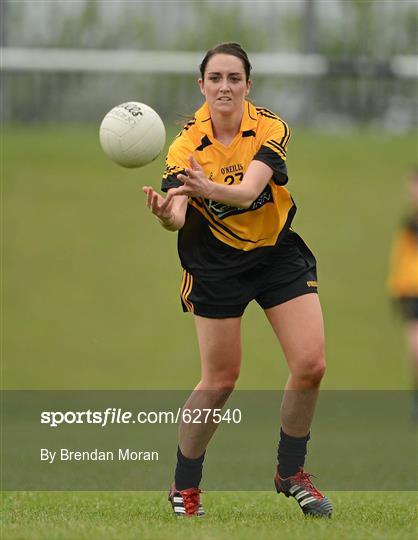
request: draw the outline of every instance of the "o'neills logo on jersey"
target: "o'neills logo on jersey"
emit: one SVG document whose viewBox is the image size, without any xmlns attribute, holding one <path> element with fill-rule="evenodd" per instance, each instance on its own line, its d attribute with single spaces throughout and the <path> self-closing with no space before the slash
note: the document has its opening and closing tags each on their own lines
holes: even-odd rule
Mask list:
<svg viewBox="0 0 418 540">
<path fill-rule="evenodd" d="M 234 164 L 230 166 L 224 167 L 221 168 L 221 174 L 227 174 L 242 171 L 244 170 L 243 164 L 239 163 L 238 164 Z"/>
</svg>

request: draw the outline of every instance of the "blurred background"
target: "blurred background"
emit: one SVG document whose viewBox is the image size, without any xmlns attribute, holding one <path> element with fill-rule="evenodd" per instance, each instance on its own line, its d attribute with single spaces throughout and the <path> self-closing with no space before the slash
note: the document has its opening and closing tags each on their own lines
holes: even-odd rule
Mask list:
<svg viewBox="0 0 418 540">
<path fill-rule="evenodd" d="M 252 55 L 255 85 L 253 97 L 279 110 L 284 108 L 289 121 L 318 127 L 367 123 L 399 132 L 414 128 L 417 122 L 416 63 L 417 41 L 417 5 L 415 0 L 276 0 L 253 3 L 247 1 L 199 0 L 174 1 L 110 0 L 67 0 L 47 1 L 4 0 L 2 4 L 2 37 L 4 72 L 3 118 L 8 121 L 96 121 L 110 103 L 139 94 L 145 102 L 155 105 L 166 120 L 176 120 L 176 113 L 191 114 L 200 103 L 200 93 L 195 85 L 196 69 L 207 49 L 221 41 L 238 40 Z M 185 55 L 172 54 L 176 51 L 190 53 Z"/>
<path fill-rule="evenodd" d="M 192 318 L 181 313 L 179 303 L 180 267 L 176 256 L 176 236 L 162 230 L 145 208 L 141 186 L 150 183 L 159 186 L 165 155 L 140 170 L 125 170 L 108 161 L 98 145 L 98 127 L 107 110 L 124 101 L 143 101 L 157 110 L 167 125 L 167 145 L 202 99 L 196 83 L 198 67 L 207 49 L 222 41 L 239 41 L 248 52 L 253 65 L 252 102 L 273 110 L 294 127 L 288 160 L 291 191 L 299 210 L 293 224 L 318 257 L 320 291 L 327 331 L 328 370 L 323 388 L 364 389 L 409 388 L 402 324 L 390 307 L 386 286 L 391 238 L 408 208 L 405 188 L 407 173 L 417 162 L 418 7 L 415 0 L 303 0 L 259 2 L 233 1 L 23 1 L 1 1 L 3 269 L 3 385 L 7 388 L 192 388 L 199 377 L 199 359 Z M 284 359 L 260 308 L 250 305 L 243 320 L 244 359 L 239 388 L 283 388 L 288 374 Z"/>
</svg>

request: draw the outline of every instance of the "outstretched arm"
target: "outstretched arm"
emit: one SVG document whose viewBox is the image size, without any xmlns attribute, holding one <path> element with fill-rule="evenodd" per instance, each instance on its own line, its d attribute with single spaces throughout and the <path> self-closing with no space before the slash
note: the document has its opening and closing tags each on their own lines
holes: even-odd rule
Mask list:
<svg viewBox="0 0 418 540">
<path fill-rule="evenodd" d="M 161 225 L 166 229 L 170 231 L 175 231 L 181 229 L 184 224 L 187 207 L 187 196 L 181 196 L 174 198 L 166 196 L 165 199 L 150 186 L 144 186 L 143 190 L 147 197 L 146 204 L 151 211 L 158 219 Z"/>
<path fill-rule="evenodd" d="M 186 175 L 181 174 L 177 175 L 178 179 L 184 182 L 183 186 L 169 190 L 167 198 L 169 201 L 181 195 L 186 195 L 190 197 L 201 197 L 239 208 L 249 208 L 253 202 L 260 194 L 264 189 L 271 178 L 273 173 L 271 168 L 263 162 L 254 160 L 250 164 L 240 184 L 232 185 L 223 185 L 213 182 L 208 179 L 200 165 L 192 155 L 190 158 L 191 169 L 186 169 Z"/>
</svg>

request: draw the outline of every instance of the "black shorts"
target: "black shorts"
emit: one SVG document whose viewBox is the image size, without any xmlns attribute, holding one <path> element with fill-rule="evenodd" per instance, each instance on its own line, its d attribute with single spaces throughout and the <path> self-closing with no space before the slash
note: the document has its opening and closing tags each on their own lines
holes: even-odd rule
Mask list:
<svg viewBox="0 0 418 540">
<path fill-rule="evenodd" d="M 403 317 L 407 320 L 418 320 L 418 297 L 402 297 L 397 300 L 399 309 Z"/>
<path fill-rule="evenodd" d="M 291 299 L 305 294 L 317 292 L 317 277 L 315 257 L 299 235 L 290 230 L 280 243 L 277 249 L 273 251 L 261 262 L 249 270 L 231 277 L 216 279 L 204 279 L 192 275 L 184 269 L 181 287 L 181 300 L 183 311 L 210 318 L 220 318 L 241 317 L 250 301 L 255 300 L 264 310 L 285 302 Z"/>
</svg>

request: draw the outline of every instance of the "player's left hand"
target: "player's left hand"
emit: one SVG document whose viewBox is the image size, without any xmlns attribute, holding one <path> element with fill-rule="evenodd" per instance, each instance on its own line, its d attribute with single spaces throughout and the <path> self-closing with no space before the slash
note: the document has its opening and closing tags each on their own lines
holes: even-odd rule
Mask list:
<svg viewBox="0 0 418 540">
<path fill-rule="evenodd" d="M 178 174 L 177 177 L 184 184 L 177 188 L 170 189 L 167 196 L 170 201 L 173 196 L 185 195 L 189 197 L 201 197 L 210 199 L 213 188 L 213 182 L 208 179 L 201 166 L 194 157 L 192 154 L 189 159 L 191 167 L 185 169 L 186 174 Z"/>
</svg>

